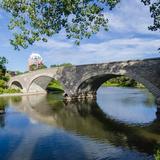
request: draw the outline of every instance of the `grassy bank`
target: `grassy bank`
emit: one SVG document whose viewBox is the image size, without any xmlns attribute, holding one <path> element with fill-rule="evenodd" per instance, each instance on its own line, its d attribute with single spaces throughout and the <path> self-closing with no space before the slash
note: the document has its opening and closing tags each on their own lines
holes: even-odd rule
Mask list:
<svg viewBox="0 0 160 160">
<path fill-rule="evenodd" d="M 18 89 L 12 89 L 8 88 L 7 83 L 9 79 L 9 76 L 1 76 L 0 79 L 0 94 L 9 94 L 18 93 L 22 92 Z"/>
<path fill-rule="evenodd" d="M 51 92 L 63 92 L 63 88 L 61 84 L 59 84 L 61 83 L 55 80 L 54 80 L 50 82 L 47 88 L 48 91 Z"/>
<path fill-rule="evenodd" d="M 127 77 L 122 76 L 120 77 L 113 78 L 107 81 L 103 84 L 103 86 L 110 87 L 128 87 L 141 88 L 145 88 L 142 84 L 137 82 L 134 80 Z"/>
</svg>

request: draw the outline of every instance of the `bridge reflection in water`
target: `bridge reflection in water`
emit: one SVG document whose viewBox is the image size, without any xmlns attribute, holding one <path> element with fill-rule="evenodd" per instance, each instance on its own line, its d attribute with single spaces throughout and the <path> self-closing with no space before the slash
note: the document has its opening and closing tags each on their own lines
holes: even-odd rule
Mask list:
<svg viewBox="0 0 160 160">
<path fill-rule="evenodd" d="M 11 97 L 5 101 L 4 97 L 4 104 L 9 103 L 9 105 L 14 106 L 18 111 L 23 112 L 33 119 L 46 124 L 60 128 L 62 128 L 68 131 L 82 136 L 86 136 L 95 140 L 104 142 L 108 143 L 117 147 L 121 146 L 131 149 L 129 150 L 135 149 L 140 152 L 152 154 L 155 152 L 155 147 L 159 145 L 160 141 L 160 112 L 160 108 L 157 108 L 157 115 L 156 113 L 157 118 L 155 120 L 148 124 L 141 126 L 134 125 L 121 122 L 115 120 L 110 118 L 107 114 L 106 115 L 98 105 L 96 101 L 84 101 L 72 103 L 64 103 L 61 99 L 61 95 L 48 95 L 50 96 L 42 95 L 37 96 L 31 96 L 15 97 Z M 2 128 L 5 124 L 5 114 L 0 116 L 0 125 Z"/>
</svg>

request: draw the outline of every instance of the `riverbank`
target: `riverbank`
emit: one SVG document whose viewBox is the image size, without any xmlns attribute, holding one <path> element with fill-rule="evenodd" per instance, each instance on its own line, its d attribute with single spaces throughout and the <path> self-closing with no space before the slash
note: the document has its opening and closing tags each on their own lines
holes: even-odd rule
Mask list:
<svg viewBox="0 0 160 160">
<path fill-rule="evenodd" d="M 47 94 L 47 92 L 38 92 L 34 93 L 12 93 L 8 94 L 10 93 L 6 94 L 0 94 L 0 97 L 6 97 L 19 96 L 23 96 L 32 95 L 43 94 Z"/>
<path fill-rule="evenodd" d="M 109 80 L 104 83 L 103 82 L 103 86 L 108 87 L 129 87 L 143 89 L 145 88 L 145 86 L 138 82 L 134 80 L 129 78 L 130 77 L 121 76 L 119 77 L 113 78 Z"/>
<path fill-rule="evenodd" d="M 106 82 L 101 86 L 106 87 L 128 87 L 141 89 L 145 89 L 145 86 L 141 84 L 140 83 L 134 86 L 130 85 L 132 86 L 124 85 L 123 85 L 116 83 Z"/>
</svg>

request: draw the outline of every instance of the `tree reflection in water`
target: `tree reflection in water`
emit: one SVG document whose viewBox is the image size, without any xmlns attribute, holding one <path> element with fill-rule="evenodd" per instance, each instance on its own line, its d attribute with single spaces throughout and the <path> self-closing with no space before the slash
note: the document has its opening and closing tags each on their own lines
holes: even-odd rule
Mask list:
<svg viewBox="0 0 160 160">
<path fill-rule="evenodd" d="M 42 95 L 36 96 L 24 96 L 17 100 L 18 99 L 10 98 L 10 105 L 15 107 L 18 111 L 24 112 L 34 119 L 52 126 L 56 126 L 56 127 L 65 129 L 67 131 L 72 132 L 75 134 L 88 137 L 106 143 L 116 146 L 121 146 L 141 152 L 152 154 L 154 153 L 156 147 L 158 146 L 160 138 L 160 119 L 159 108 L 157 111 L 157 119 L 146 125 L 138 126 L 130 124 L 120 122 L 114 119 L 112 119 L 105 113 L 103 111 L 98 105 L 96 101 L 86 101 L 74 102 L 66 103 L 61 100 L 61 95 L 47 95 L 49 96 Z"/>
<path fill-rule="evenodd" d="M 1 98 L 0 103 L 0 126 L 2 129 L 5 125 L 5 110 L 7 106 L 8 101 L 7 98 Z"/>
</svg>

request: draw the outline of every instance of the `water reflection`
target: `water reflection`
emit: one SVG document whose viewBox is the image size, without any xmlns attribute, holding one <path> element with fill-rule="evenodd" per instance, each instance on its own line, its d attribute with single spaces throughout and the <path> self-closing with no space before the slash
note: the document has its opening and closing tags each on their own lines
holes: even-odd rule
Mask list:
<svg viewBox="0 0 160 160">
<path fill-rule="evenodd" d="M 122 160 L 143 160 L 149 160 L 153 159 L 153 154 L 160 145 L 160 108 L 156 109 L 152 96 L 148 95 L 148 92 L 133 89 L 107 88 L 109 89 L 102 88 L 98 94 L 97 102 L 95 101 L 85 101 L 70 103 L 64 103 L 62 100 L 62 95 L 38 95 L 4 98 L 0 98 L 0 105 L 4 112 L 0 116 L 0 148 L 1 152 L 0 157 L 1 160 L 11 159 L 19 160 L 23 159 L 28 160 L 37 159 L 41 160 L 48 159 L 66 159 L 70 160 L 93 159 L 109 159 L 113 160 L 117 159 Z"/>
<path fill-rule="evenodd" d="M 0 128 L 3 128 L 5 125 L 5 109 L 7 106 L 7 102 L 9 101 L 5 98 L 1 98 L 0 103 Z"/>
<path fill-rule="evenodd" d="M 135 150 L 149 154 L 154 154 L 155 148 L 159 145 L 160 141 L 160 137 L 159 108 L 156 114 L 157 118 L 149 124 L 145 125 L 138 126 L 130 124 L 120 122 L 115 119 L 111 119 L 98 105 L 96 101 L 88 101 L 69 103 L 65 103 L 59 99 L 61 99 L 61 95 L 50 95 L 46 97 L 45 95 L 41 95 L 37 96 L 24 96 L 20 98 L 10 98 L 9 101 L 10 105 L 15 107 L 18 111 L 26 113 L 30 118 L 42 123 L 48 124 L 48 125 L 64 129 L 75 134 L 91 138 L 95 139 L 94 140 L 113 145 L 117 147 L 122 147 L 128 148 L 131 150 Z"/>
<path fill-rule="evenodd" d="M 115 119 L 122 122 L 138 125 L 144 125 L 150 123 L 155 119 L 156 119 L 156 107 L 154 101 L 154 97 L 145 90 L 142 90 L 130 88 L 115 88 L 109 87 L 111 88 L 104 88 L 100 89 L 98 93 L 98 97 L 97 101 L 99 105 L 103 110 L 110 118 Z"/>
<path fill-rule="evenodd" d="M 156 114 L 157 120 L 158 121 L 160 121 L 160 106 L 159 107 L 158 105 Z"/>
</svg>

